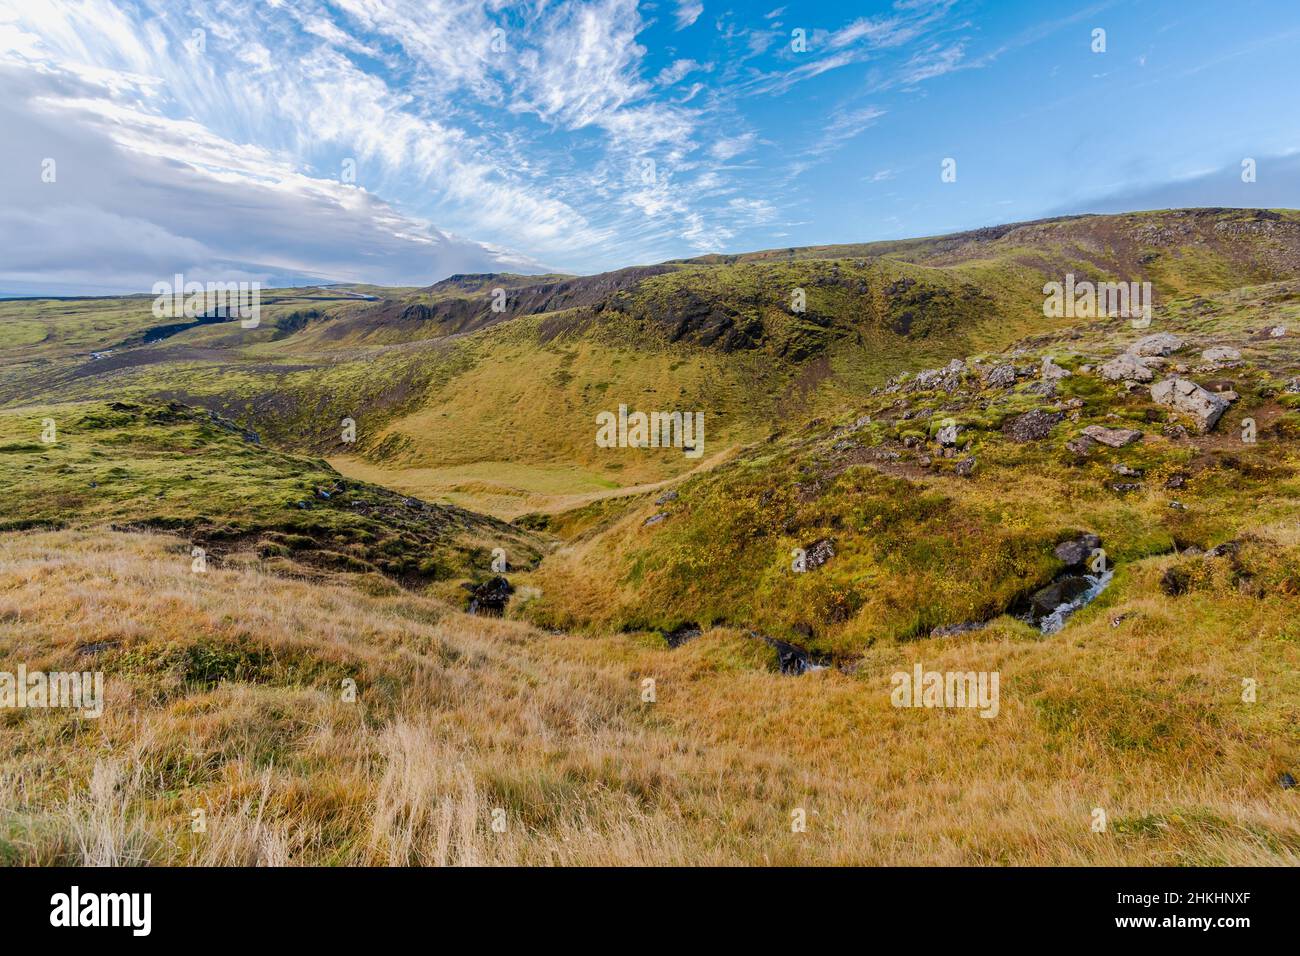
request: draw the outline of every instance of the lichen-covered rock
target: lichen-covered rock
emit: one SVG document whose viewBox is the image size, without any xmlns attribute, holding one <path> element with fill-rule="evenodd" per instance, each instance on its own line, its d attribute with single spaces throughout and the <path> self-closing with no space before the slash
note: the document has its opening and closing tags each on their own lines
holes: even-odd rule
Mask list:
<svg viewBox="0 0 1300 956">
<path fill-rule="evenodd" d="M 1216 363 L 1227 362 L 1234 362 L 1241 359 L 1241 352 L 1235 348 L 1224 346 L 1219 346 L 1207 349 L 1202 352 L 1202 359 L 1208 362 Z"/>
<path fill-rule="evenodd" d="M 1162 332 L 1147 336 L 1139 340 L 1130 347 L 1129 352 L 1136 356 L 1167 356 L 1183 347 L 1183 341 L 1176 335 L 1166 332 Z"/>
<path fill-rule="evenodd" d="M 1125 353 L 1101 366 L 1100 373 L 1103 378 L 1112 381 L 1126 381 L 1149 382 L 1154 378 L 1154 373 L 1142 359 L 1133 354 Z"/>
<path fill-rule="evenodd" d="M 1100 547 L 1101 541 L 1100 537 L 1094 534 L 1086 533 L 1077 538 L 1059 543 L 1054 549 L 1054 556 L 1070 567 L 1081 567 L 1096 549 Z"/>
<path fill-rule="evenodd" d="M 1070 377 L 1071 373 L 1066 369 L 1056 364 L 1053 360 L 1051 356 L 1044 356 L 1041 365 L 1041 377 L 1046 380 L 1057 380 Z"/>
<path fill-rule="evenodd" d="M 806 570 L 811 571 L 825 564 L 835 553 L 832 539 L 824 538 L 807 545 L 803 549 Z"/>
<path fill-rule="evenodd" d="M 1187 415 L 1193 419 L 1198 430 L 1203 434 L 1212 430 L 1229 406 L 1229 401 L 1221 395 L 1216 395 L 1187 379 L 1171 378 L 1154 385 L 1150 391 L 1153 401 Z"/>
<path fill-rule="evenodd" d="M 1081 434 L 1101 444 L 1115 448 L 1124 447 L 1141 439 L 1143 433 L 1137 430 L 1129 429 L 1112 429 L 1097 425 L 1092 425 L 1084 428 Z"/>
<path fill-rule="evenodd" d="M 1096 446 L 1097 442 L 1085 435 L 1080 435 L 1073 439 L 1066 442 L 1066 448 L 1076 456 L 1080 458 L 1086 458 Z"/>
<path fill-rule="evenodd" d="M 960 428 L 957 424 L 953 423 L 940 428 L 936 435 L 936 439 L 941 446 L 948 447 L 952 447 L 957 444 Z"/>
<path fill-rule="evenodd" d="M 1009 364 L 995 366 L 990 370 L 985 378 L 986 385 L 993 387 L 1010 387 L 1014 385 L 1016 380 L 1016 371 L 1014 366 Z"/>
<path fill-rule="evenodd" d="M 1036 409 L 1006 421 L 1003 427 L 1003 432 L 1009 439 L 1018 443 L 1025 443 L 1046 438 L 1054 426 L 1063 419 L 1064 415 L 1060 412 L 1049 412 L 1043 409 Z"/>
</svg>

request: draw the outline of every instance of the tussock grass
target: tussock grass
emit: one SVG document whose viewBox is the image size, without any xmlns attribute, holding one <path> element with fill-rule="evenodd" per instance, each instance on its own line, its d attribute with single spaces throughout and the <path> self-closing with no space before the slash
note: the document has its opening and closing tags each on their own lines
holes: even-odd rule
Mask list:
<svg viewBox="0 0 1300 956">
<path fill-rule="evenodd" d="M 1300 809 L 1275 778 L 1296 763 L 1294 728 L 1300 641 L 1289 600 L 1212 581 L 1178 599 L 1120 584 L 1108 607 L 1084 613 L 1059 637 L 1043 641 L 1009 620 L 969 636 L 868 650 L 852 674 L 830 671 L 793 679 L 771 671 L 767 649 L 736 631 L 714 630 L 672 652 L 653 641 L 548 634 L 510 620 L 471 618 L 410 592 L 375 598 L 349 586 L 277 577 L 254 565 L 195 574 L 166 535 L 62 531 L 0 537 L 0 661 L 50 669 L 93 666 L 106 672 L 108 704 L 98 721 L 54 711 L 5 711 L 0 758 L 0 856 L 8 863 L 299 864 L 785 864 L 808 863 L 989 864 L 1300 863 Z M 988 721 L 971 712 L 893 708 L 888 675 L 917 661 L 929 669 L 1000 670 L 1001 714 Z M 185 671 L 176 652 L 233 648 L 263 663 L 218 679 Z M 1132 571 L 1147 584 L 1171 558 L 1151 558 Z M 1259 680 L 1258 703 L 1240 703 L 1240 676 Z M 1112 826 L 1102 835 L 1088 829 L 1094 806 L 1105 808 Z M 341 674 L 358 682 L 357 703 L 342 701 Z M 791 811 L 806 811 L 808 831 L 791 833 Z M 645 678 L 655 679 L 656 703 L 640 699 Z M 204 810 L 206 831 L 192 831 L 194 810 Z M 506 830 L 492 830 L 498 808 Z"/>
</svg>

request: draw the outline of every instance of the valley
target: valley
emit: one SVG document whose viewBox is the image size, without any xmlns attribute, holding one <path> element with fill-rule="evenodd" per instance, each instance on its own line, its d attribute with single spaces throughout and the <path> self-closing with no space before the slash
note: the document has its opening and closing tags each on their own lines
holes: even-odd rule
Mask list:
<svg viewBox="0 0 1300 956">
<path fill-rule="evenodd" d="M 104 717 L 1 709 L 0 858 L 9 863 L 422 864 L 1297 864 L 1300 855 L 1300 249 L 1300 213 L 1291 210 L 1189 209 L 1054 219 L 916 240 L 707 256 L 584 276 L 457 275 L 426 288 L 327 287 L 266 292 L 258 329 L 213 320 L 159 332 L 148 297 L 0 301 L 0 658 L 106 674 Z M 690 449 L 598 441 L 602 419 L 622 408 L 702 415 L 704 442 Z M 1151 283 L 1150 321 L 1043 306 L 1066 280 Z M 1001 699 L 981 708 L 891 703 L 891 680 L 914 673 L 969 674 Z M 467 613 L 471 593 L 502 576 L 510 586 L 503 617 Z"/>
</svg>

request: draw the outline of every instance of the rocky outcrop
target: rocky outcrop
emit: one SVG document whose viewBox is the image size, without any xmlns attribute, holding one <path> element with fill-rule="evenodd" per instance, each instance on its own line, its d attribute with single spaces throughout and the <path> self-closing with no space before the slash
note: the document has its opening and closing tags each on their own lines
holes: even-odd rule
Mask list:
<svg viewBox="0 0 1300 956">
<path fill-rule="evenodd" d="M 1011 440 L 1018 443 L 1025 443 L 1045 439 L 1050 433 L 1053 427 L 1065 417 L 1063 412 L 1049 412 L 1043 409 L 1036 409 L 1006 421 L 1003 426 L 1003 433 Z"/>
<path fill-rule="evenodd" d="M 1030 598 L 1030 618 L 1036 623 L 1050 615 L 1063 605 L 1067 605 L 1079 600 L 1094 584 L 1085 575 L 1068 575 L 1037 591 Z"/>
<path fill-rule="evenodd" d="M 467 583 L 462 586 L 470 592 L 466 610 L 471 614 L 479 614 L 491 616 L 501 616 L 515 589 L 504 576 L 495 576 L 479 584 Z"/>
<path fill-rule="evenodd" d="M 750 630 L 750 635 L 763 641 L 776 651 L 778 666 L 782 674 L 797 676 L 813 671 L 826 669 L 830 663 L 828 659 L 814 656 L 807 651 L 788 643 Z"/>
<path fill-rule="evenodd" d="M 1082 435 L 1108 447 L 1117 448 L 1124 447 L 1141 439 L 1143 434 L 1141 431 L 1129 429 L 1112 429 L 1097 425 L 1091 425 L 1082 430 Z"/>
<path fill-rule="evenodd" d="M 1213 429 L 1230 404 L 1223 396 L 1213 394 L 1190 380 L 1173 378 L 1162 381 L 1151 388 L 1152 401 L 1189 416 L 1193 419 L 1199 432 L 1205 434 Z"/>
<path fill-rule="evenodd" d="M 984 381 L 988 387 L 1010 387 L 1015 384 L 1017 375 L 1015 367 L 1009 364 L 994 366 L 986 375 Z"/>
<path fill-rule="evenodd" d="M 670 648 L 676 648 L 689 641 L 700 636 L 703 632 L 701 627 L 696 622 L 686 622 L 670 631 L 663 632 L 664 639 Z"/>
</svg>

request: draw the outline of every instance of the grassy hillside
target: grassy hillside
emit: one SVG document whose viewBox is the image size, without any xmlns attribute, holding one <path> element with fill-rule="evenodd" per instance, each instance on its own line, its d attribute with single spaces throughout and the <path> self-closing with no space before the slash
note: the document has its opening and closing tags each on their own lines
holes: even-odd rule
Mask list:
<svg viewBox="0 0 1300 956">
<path fill-rule="evenodd" d="M 284 447 L 328 457 L 343 471 L 368 478 L 384 473 L 409 492 L 511 516 L 530 510 L 561 510 L 588 496 L 684 475 L 696 464 L 672 453 L 621 461 L 599 453 L 593 442 L 595 413 L 618 408 L 704 411 L 710 455 L 861 400 L 889 376 L 980 352 L 999 351 L 1022 337 L 1066 329 L 1073 320 L 1044 320 L 1042 284 L 1065 278 L 1150 280 L 1160 309 L 1172 301 L 1293 277 L 1300 268 L 1300 216 L 1291 211 L 1185 210 L 1053 220 L 914 241 L 786 250 L 634 268 L 591 277 L 456 276 L 426 290 L 393 290 L 378 301 L 359 301 L 343 287 L 267 294 L 262 327 L 249 332 L 230 322 L 197 326 L 146 344 L 149 299 L 0 302 L 0 362 L 6 370 L 0 400 L 19 404 L 31 393 L 52 400 L 164 398 L 207 407 Z M 341 444 L 339 422 L 347 416 L 359 423 L 356 445 Z M 795 311 L 795 290 L 803 293 L 804 311 Z"/>
<path fill-rule="evenodd" d="M 1289 606 L 1212 581 L 1175 601 L 1151 591 L 1114 607 L 1120 627 L 1099 616 L 1079 624 L 1066 640 L 1030 641 L 1002 627 L 981 635 L 874 650 L 853 675 L 830 669 L 795 680 L 767 670 L 759 647 L 734 632 L 713 631 L 673 651 L 620 637 L 582 638 L 540 632 L 516 622 L 466 617 L 415 593 L 373 596 L 344 583 L 313 583 L 242 566 L 193 576 L 165 535 L 65 531 L 0 535 L 0 654 L 49 669 L 93 666 L 106 672 L 109 706 L 96 722 L 55 710 L 4 710 L 0 750 L 0 859 L 9 864 L 848 864 L 1300 864 L 1300 816 L 1276 776 L 1295 767 L 1296 635 Z M 889 702 L 889 674 L 919 662 L 929 669 L 1000 669 L 1003 689 L 999 716 L 895 709 Z M 1241 675 L 1259 679 L 1258 702 L 1240 701 Z M 1107 813 L 1106 833 L 1090 830 L 1095 807 Z M 356 681 L 356 701 L 344 701 L 342 681 Z M 791 832 L 797 809 L 807 817 L 807 831 Z M 654 679 L 655 702 L 643 702 L 645 680 Z"/>
<path fill-rule="evenodd" d="M 343 477 L 323 462 L 272 451 L 229 421 L 182 404 L 86 403 L 28 406 L 0 412 L 0 482 L 7 490 L 0 530 L 75 527 L 153 528 L 180 531 L 215 564 L 252 554 L 296 574 L 307 568 L 334 569 L 421 584 L 486 575 L 492 548 L 501 546 L 518 566 L 537 562 L 542 545 L 530 535 L 499 521 L 449 506 L 433 505 Z"/>
<path fill-rule="evenodd" d="M 1300 213 L 1246 210 L 1185 210 L 1033 222 L 932 239 L 708 257 L 591 276 L 455 276 L 428 289 L 329 288 L 268 293 L 259 329 L 224 321 L 159 323 L 145 299 L 0 301 L 0 669 L 97 670 L 106 677 L 107 705 L 100 719 L 56 709 L 0 709 L 0 863 L 218 864 L 1300 864 L 1300 708 Z M 1149 329 L 1115 318 L 1043 318 L 1043 284 L 1066 277 L 1150 280 L 1158 297 Z M 680 448 L 598 447 L 595 416 L 618 409 L 703 411 L 706 441 L 697 458 Z M 1000 676 L 998 714 L 893 706 L 893 678 L 914 669 Z M 488 582 L 494 548 L 506 551 L 510 594 L 504 618 L 466 615 L 466 586 Z M 1151 387 L 1178 379 L 1186 405 Z"/>
<path fill-rule="evenodd" d="M 672 500 L 650 492 L 596 516 L 540 523 L 572 541 L 541 567 L 533 582 L 545 595 L 530 608 L 536 620 L 551 626 L 670 632 L 685 624 L 748 627 L 848 661 L 868 647 L 925 637 L 935 628 L 984 623 L 1014 609 L 1019 599 L 1048 584 L 1065 569 L 1053 546 L 1085 532 L 1097 534 L 1119 570 L 1113 593 L 1140 585 L 1127 579 L 1133 562 L 1258 535 L 1255 557 L 1272 570 L 1241 572 L 1258 587 L 1297 591 L 1295 555 L 1282 559 L 1268 536 L 1300 515 L 1300 386 L 1300 340 L 1293 334 L 1273 339 L 1265 329 L 1300 319 L 1300 285 L 1283 283 L 1215 298 L 1172 303 L 1158 329 L 1180 335 L 1182 348 L 1163 360 L 1162 378 L 1174 374 L 1237 394 L 1220 427 L 1205 436 L 1179 426 L 1187 419 L 1153 401 L 1149 386 L 1104 380 L 1100 368 L 1148 332 L 1114 319 L 1037 339 L 1005 355 L 974 356 L 949 376 L 901 378 L 836 418 L 814 421 L 790 436 L 757 443 L 719 467 L 680 483 Z M 1089 426 L 1142 432 L 1140 440 L 1120 449 L 1098 445 L 1082 455 L 1070 447 Z M 792 572 L 791 551 L 831 541 L 835 556 L 813 572 Z M 1223 368 L 1199 357 L 1207 347 L 1236 346 L 1243 357 Z M 1040 415 L 1044 431 L 1029 441 L 1010 433 L 1013 425 Z M 937 437 L 947 423 L 960 430 L 947 458 Z M 1242 441 L 1240 421 L 1256 421 L 1256 441 Z M 1041 371 L 1047 358 L 1068 376 L 1051 380 Z M 1017 377 L 1007 384 L 992 384 L 998 367 Z"/>
</svg>

